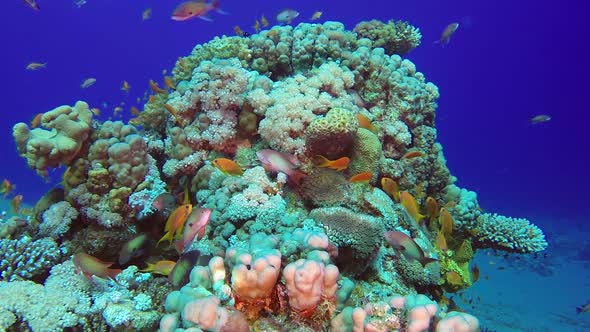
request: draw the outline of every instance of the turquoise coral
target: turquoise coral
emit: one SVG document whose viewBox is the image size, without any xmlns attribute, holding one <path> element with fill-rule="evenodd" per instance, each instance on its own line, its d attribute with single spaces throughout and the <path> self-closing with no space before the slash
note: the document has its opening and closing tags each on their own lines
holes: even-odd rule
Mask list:
<svg viewBox="0 0 590 332">
<path fill-rule="evenodd" d="M 497 249 L 522 253 L 540 252 L 546 249 L 548 245 L 542 230 L 528 220 L 523 218 L 515 218 L 507 217 L 496 214 L 485 213 L 477 218 L 478 232 L 477 238 L 480 243 L 485 246 L 490 246 Z"/>
<path fill-rule="evenodd" d="M 0 239 L 0 280 L 12 281 L 17 280 L 29 280 L 40 274 L 44 273 L 51 267 L 61 260 L 62 253 L 56 242 L 50 238 L 46 238 L 35 240 L 25 235 L 16 240 L 5 239 Z"/>
</svg>

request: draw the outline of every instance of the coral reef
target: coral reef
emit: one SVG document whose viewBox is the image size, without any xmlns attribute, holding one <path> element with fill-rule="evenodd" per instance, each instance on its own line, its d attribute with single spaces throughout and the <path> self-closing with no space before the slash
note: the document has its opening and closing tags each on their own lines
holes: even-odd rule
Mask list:
<svg viewBox="0 0 590 332">
<path fill-rule="evenodd" d="M 86 102 L 60 107 L 41 115 L 41 127 L 32 129 L 20 122 L 12 130 L 18 151 L 38 174 L 45 175 L 49 169 L 67 165 L 61 188 L 51 191 L 37 203 L 30 216 L 19 216 L 0 223 L 0 297 L 0 329 L 108 331 L 152 331 L 159 325 L 161 331 L 246 331 L 250 330 L 421 331 L 426 329 L 476 331 L 477 319 L 465 313 L 445 312 L 448 306 L 437 304 L 444 292 L 456 292 L 472 285 L 470 263 L 478 249 L 489 247 L 519 253 L 539 252 L 548 246 L 541 230 L 524 219 L 514 219 L 480 211 L 475 192 L 455 186 L 436 135 L 435 116 L 439 91 L 410 61 L 401 57 L 420 44 L 420 31 L 406 22 L 361 21 L 351 32 L 338 22 L 276 26 L 247 37 L 218 37 L 194 48 L 190 55 L 178 59 L 164 90 L 150 81 L 153 93 L 138 116 L 128 122 L 94 120 Z M 346 160 L 344 167 L 316 163 L 320 157 Z M 172 234 L 170 247 L 157 239 Z M 138 270 L 167 275 L 169 279 L 152 276 Z M 129 259 L 120 260 L 120 252 L 128 253 Z M 391 234 L 398 234 L 403 243 L 397 243 Z"/>
</svg>

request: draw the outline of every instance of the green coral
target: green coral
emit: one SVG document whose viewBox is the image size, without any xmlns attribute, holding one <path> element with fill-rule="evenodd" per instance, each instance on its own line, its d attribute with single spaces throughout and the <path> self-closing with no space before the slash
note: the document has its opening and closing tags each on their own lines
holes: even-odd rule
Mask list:
<svg viewBox="0 0 590 332">
<path fill-rule="evenodd" d="M 314 119 L 307 128 L 305 133 L 307 146 L 310 152 L 315 155 L 322 155 L 329 159 L 339 158 L 351 148 L 354 142 L 354 136 L 358 128 L 359 123 L 354 113 L 348 109 L 337 107 L 327 112 L 325 116 Z"/>
<path fill-rule="evenodd" d="M 356 133 L 352 150 L 351 161 L 348 170 L 350 174 L 358 174 L 364 172 L 371 172 L 377 177 L 383 155 L 381 143 L 378 137 L 373 133 L 371 131 L 364 128 L 359 128 Z"/>
<path fill-rule="evenodd" d="M 415 48 L 420 45 L 422 36 L 419 29 L 404 21 L 395 21 L 391 20 L 386 23 L 378 20 L 362 21 L 355 26 L 354 30 L 357 34 L 358 38 L 366 38 L 372 41 L 372 47 L 375 48 L 379 47 L 384 48 L 388 55 L 398 54 L 399 55 L 405 55 Z"/>
</svg>

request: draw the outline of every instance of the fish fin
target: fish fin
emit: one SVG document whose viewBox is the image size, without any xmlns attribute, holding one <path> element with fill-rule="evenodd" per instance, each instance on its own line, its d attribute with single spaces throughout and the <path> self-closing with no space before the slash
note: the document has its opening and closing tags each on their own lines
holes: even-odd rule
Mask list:
<svg viewBox="0 0 590 332">
<path fill-rule="evenodd" d="M 209 22 L 213 22 L 213 18 L 212 20 L 210 17 L 203 15 L 201 16 L 199 16 L 199 18 L 205 21 Z"/>
<path fill-rule="evenodd" d="M 176 250 L 180 253 L 182 253 L 184 251 L 185 245 L 183 240 L 177 240 L 173 242 Z"/>
<path fill-rule="evenodd" d="M 157 243 L 156 246 L 158 246 L 162 241 L 167 240 L 170 242 L 172 242 L 173 239 L 172 234 L 171 232 L 167 232 Z"/>
<path fill-rule="evenodd" d="M 298 170 L 294 170 L 290 172 L 289 171 L 288 177 L 289 181 L 290 181 L 297 186 L 300 186 L 303 180 L 303 179 L 308 175 Z"/>
<path fill-rule="evenodd" d="M 120 269 L 108 269 L 108 275 L 111 279 L 116 280 L 116 276 L 122 272 L 122 270 Z"/>
<path fill-rule="evenodd" d="M 327 167 L 330 161 L 325 157 L 321 155 L 317 155 L 313 157 L 312 160 L 318 167 Z"/>
<path fill-rule="evenodd" d="M 419 261 L 421 265 L 425 268 L 427 264 L 438 261 L 438 259 L 426 257 L 424 257 Z"/>
<path fill-rule="evenodd" d="M 203 227 L 202 227 L 197 234 L 197 240 L 201 240 L 203 237 L 205 233 L 206 227 L 207 226 Z"/>
</svg>

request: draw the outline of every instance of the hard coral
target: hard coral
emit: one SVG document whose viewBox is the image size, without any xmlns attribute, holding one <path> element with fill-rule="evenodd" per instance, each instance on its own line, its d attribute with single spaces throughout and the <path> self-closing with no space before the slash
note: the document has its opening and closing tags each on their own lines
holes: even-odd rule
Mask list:
<svg viewBox="0 0 590 332">
<path fill-rule="evenodd" d="M 420 45 L 421 39 L 421 34 L 419 29 L 411 25 L 407 22 L 399 21 L 395 22 L 391 20 L 386 23 L 378 20 L 373 20 L 369 21 L 364 21 L 357 24 L 354 29 L 358 38 L 366 38 L 372 41 L 372 48 L 383 47 L 388 55 L 398 54 L 399 55 L 405 55 L 415 48 Z"/>
<path fill-rule="evenodd" d="M 21 156 L 26 157 L 29 166 L 37 171 L 37 173 L 43 176 L 47 176 L 47 168 L 52 167 L 57 167 L 61 165 L 69 165 L 79 153 L 84 143 L 89 137 L 91 130 L 92 113 L 90 111 L 87 103 L 79 101 L 72 107 L 68 106 L 61 106 L 43 114 L 41 118 L 41 128 L 30 129 L 25 123 L 17 123 L 13 128 L 13 135 L 16 142 L 18 151 Z"/>
<path fill-rule="evenodd" d="M 477 240 L 479 245 L 507 251 L 522 253 L 540 252 L 546 249 L 548 245 L 542 230 L 528 220 L 523 218 L 512 218 L 503 216 L 496 214 L 485 213 L 477 218 L 478 230 Z"/>
<path fill-rule="evenodd" d="M 306 138 L 306 143 L 308 150 L 311 155 L 322 155 L 329 159 L 336 159 L 349 152 L 352 147 L 358 127 L 358 120 L 353 112 L 345 108 L 337 107 L 327 112 L 325 116 L 316 118 L 310 123 L 305 132 Z"/>
<path fill-rule="evenodd" d="M 46 238 L 35 240 L 27 236 L 23 236 L 19 239 L 12 240 L 6 239 L 0 239 L 0 280 L 6 280 L 10 281 L 19 280 L 28 280 L 46 272 L 49 268 L 57 263 L 62 258 L 62 253 L 56 243 L 50 238 Z"/>
</svg>

